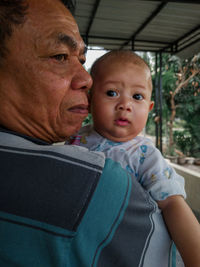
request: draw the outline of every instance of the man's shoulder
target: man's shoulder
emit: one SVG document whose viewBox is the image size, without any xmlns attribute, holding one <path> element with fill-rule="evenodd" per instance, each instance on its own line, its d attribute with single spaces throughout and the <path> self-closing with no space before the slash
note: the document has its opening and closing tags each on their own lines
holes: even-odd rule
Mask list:
<svg viewBox="0 0 200 267">
<path fill-rule="evenodd" d="M 121 168 L 119 163 L 107 158 L 104 165 L 104 154 L 89 151 L 77 146 L 60 145 L 54 146 L 41 146 L 17 136 L 12 136 L 4 133 L 0 135 L 1 176 L 0 203 L 5 203 L 0 207 L 3 211 L 2 215 L 6 225 L 1 233 L 5 241 L 0 244 L 13 261 L 14 256 L 10 250 L 10 244 L 18 244 L 15 248 L 15 252 L 27 251 L 27 243 L 32 244 L 32 253 L 26 261 L 33 262 L 41 245 L 41 240 L 44 233 L 49 236 L 49 242 L 59 251 L 64 242 L 70 249 L 70 260 L 67 253 L 57 253 L 53 255 L 55 262 L 60 260 L 68 262 L 72 267 L 85 266 L 98 266 L 112 267 L 121 266 L 139 266 L 142 261 L 144 266 L 168 266 L 168 259 L 170 248 L 170 240 L 160 213 L 155 203 L 137 181 Z M 24 238 L 23 242 L 16 243 L 16 237 L 20 235 Z M 12 226 L 13 232 L 9 231 Z M 155 259 L 151 255 L 156 255 Z"/>
<path fill-rule="evenodd" d="M 105 157 L 103 153 L 90 151 L 86 148 L 77 146 L 60 144 L 56 145 L 40 145 L 30 141 L 20 136 L 4 132 L 0 132 L 0 149 L 8 152 L 24 154 L 25 155 L 33 155 L 40 157 L 49 157 L 52 159 L 64 161 L 62 160 L 69 160 L 72 162 L 81 162 L 81 164 L 92 165 L 96 166 L 102 169 L 105 163 Z"/>
</svg>

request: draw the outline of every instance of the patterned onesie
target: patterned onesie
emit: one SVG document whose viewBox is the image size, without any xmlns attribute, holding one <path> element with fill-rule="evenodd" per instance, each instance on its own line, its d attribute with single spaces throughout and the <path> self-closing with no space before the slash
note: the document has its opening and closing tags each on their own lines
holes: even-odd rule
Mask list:
<svg viewBox="0 0 200 267">
<path fill-rule="evenodd" d="M 100 151 L 105 153 L 106 157 L 120 163 L 123 168 L 127 171 L 142 185 L 144 189 L 148 191 L 155 201 L 163 200 L 170 196 L 175 195 L 182 195 L 185 199 L 186 195 L 184 188 L 184 179 L 176 173 L 174 169 L 170 167 L 166 161 L 162 156 L 159 150 L 153 144 L 150 139 L 140 136 L 138 136 L 131 140 L 126 142 L 114 142 L 107 139 L 100 135 L 93 129 L 91 125 L 87 125 L 80 130 L 79 135 L 75 136 L 71 138 L 70 143 L 74 145 L 79 145 L 87 148 L 93 151 Z"/>
</svg>

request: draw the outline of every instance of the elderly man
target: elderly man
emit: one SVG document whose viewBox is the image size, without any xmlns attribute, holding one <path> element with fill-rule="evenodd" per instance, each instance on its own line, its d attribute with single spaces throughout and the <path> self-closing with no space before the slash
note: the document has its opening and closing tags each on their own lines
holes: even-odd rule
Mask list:
<svg viewBox="0 0 200 267">
<path fill-rule="evenodd" d="M 60 0 L 0 0 L 0 109 L 0 266 L 5 267 L 19 266 L 28 267 L 88 267 L 92 266 L 105 267 L 128 267 L 132 266 L 161 267 L 168 267 L 171 256 L 171 241 L 167 232 L 157 205 L 138 183 L 122 170 L 118 164 L 104 158 L 103 154 L 88 151 L 75 146 L 51 145 L 52 143 L 63 141 L 79 129 L 83 120 L 88 114 L 87 92 L 92 83 L 91 78 L 82 65 L 85 61 L 85 46 L 80 36 L 77 25 L 69 11 Z"/>
</svg>

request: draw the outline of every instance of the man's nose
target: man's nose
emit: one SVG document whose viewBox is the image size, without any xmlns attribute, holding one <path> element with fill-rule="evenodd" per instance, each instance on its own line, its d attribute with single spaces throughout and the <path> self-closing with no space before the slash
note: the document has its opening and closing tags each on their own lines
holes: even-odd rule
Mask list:
<svg viewBox="0 0 200 267">
<path fill-rule="evenodd" d="M 74 76 L 73 77 L 71 83 L 72 89 L 76 90 L 79 89 L 87 90 L 87 91 L 91 88 L 92 84 L 92 79 L 89 73 L 85 70 L 83 66 L 81 64 L 80 68 L 77 69 Z"/>
<path fill-rule="evenodd" d="M 131 99 L 125 98 L 121 100 L 117 105 L 117 110 L 129 111 L 130 113 L 132 110 L 132 102 L 129 100 Z"/>
</svg>

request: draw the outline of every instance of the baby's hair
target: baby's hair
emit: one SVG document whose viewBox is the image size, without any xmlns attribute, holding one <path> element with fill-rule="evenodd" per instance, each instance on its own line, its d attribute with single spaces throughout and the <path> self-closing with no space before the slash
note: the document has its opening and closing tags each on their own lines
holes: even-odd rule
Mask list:
<svg viewBox="0 0 200 267">
<path fill-rule="evenodd" d="M 134 52 L 129 50 L 113 50 L 105 54 L 96 60 L 93 64 L 90 71 L 91 76 L 94 78 L 98 70 L 98 68 L 101 64 L 102 63 L 106 62 L 107 60 L 112 61 L 110 60 L 115 60 L 124 61 L 132 63 L 136 65 L 147 67 L 150 71 L 150 69 L 147 63 L 138 55 Z"/>
<path fill-rule="evenodd" d="M 143 59 L 138 55 L 134 52 L 130 50 L 113 50 L 105 54 L 96 60 L 93 64 L 91 68 L 90 73 L 93 79 L 94 79 L 102 63 L 105 63 L 105 69 L 106 67 L 106 62 L 119 61 L 123 63 L 132 63 L 135 65 L 137 65 L 145 68 L 149 70 L 150 73 L 151 73 L 149 65 L 146 63 L 144 59 Z M 150 74 L 149 80 L 149 85 L 152 91 L 152 81 L 151 76 Z"/>
</svg>

